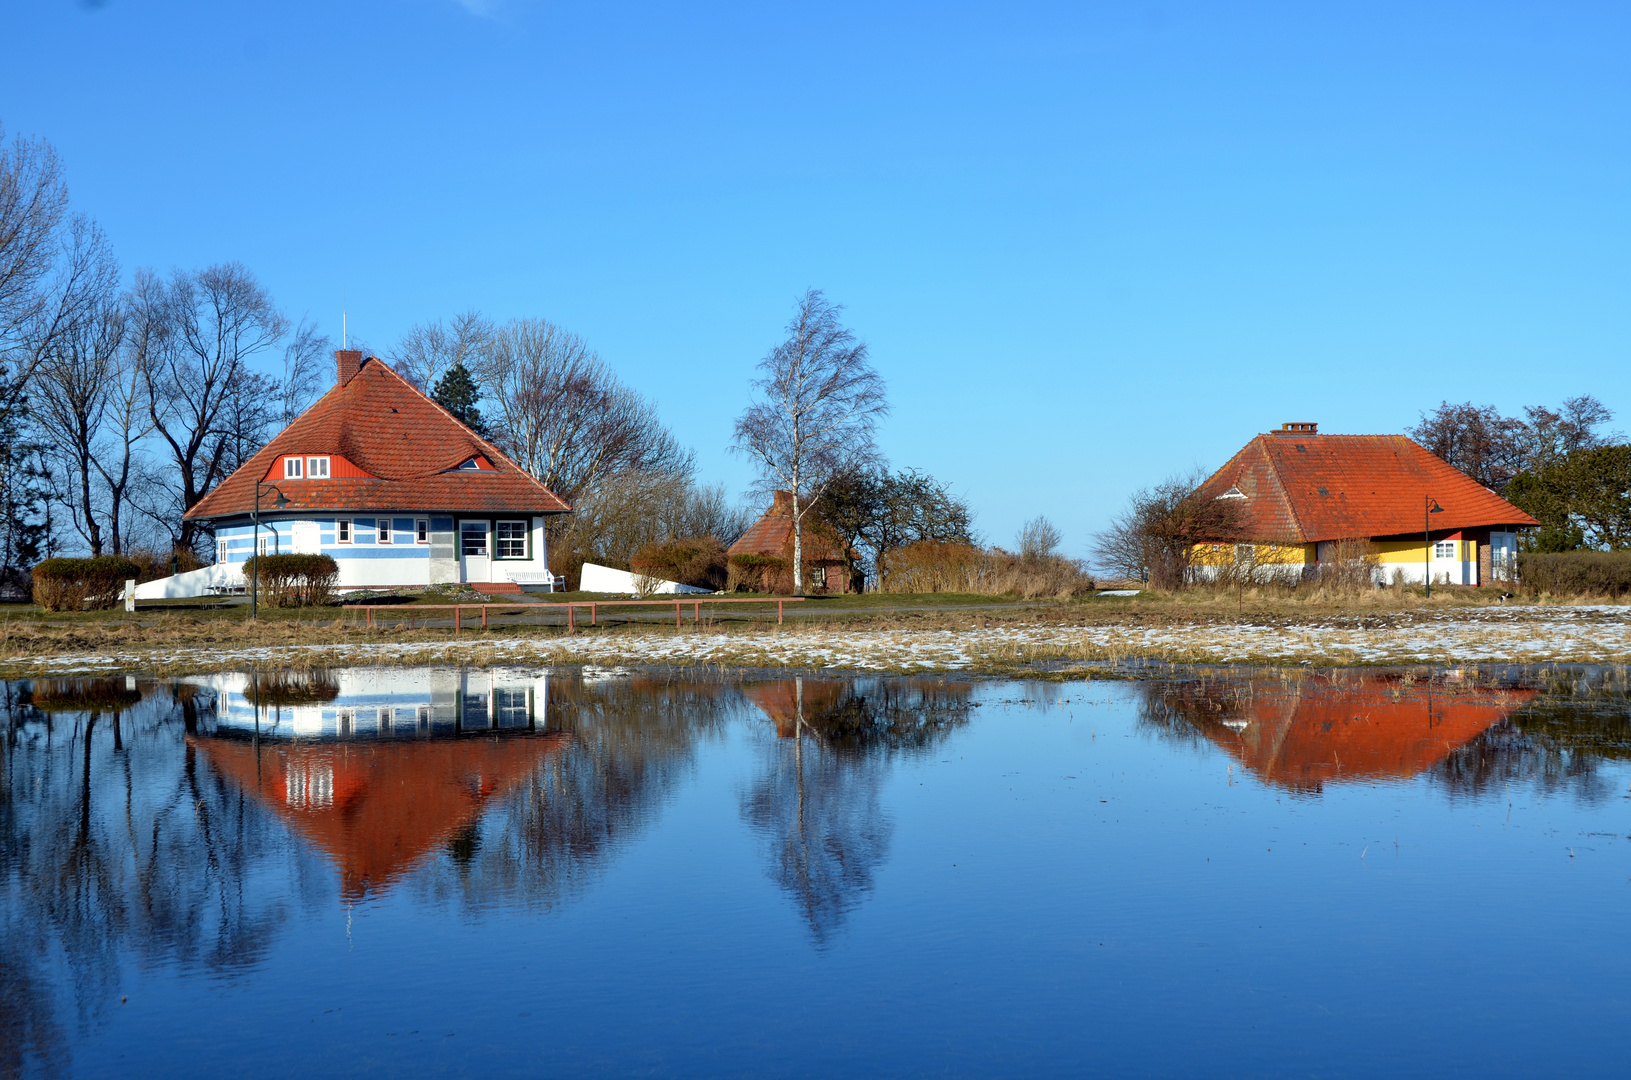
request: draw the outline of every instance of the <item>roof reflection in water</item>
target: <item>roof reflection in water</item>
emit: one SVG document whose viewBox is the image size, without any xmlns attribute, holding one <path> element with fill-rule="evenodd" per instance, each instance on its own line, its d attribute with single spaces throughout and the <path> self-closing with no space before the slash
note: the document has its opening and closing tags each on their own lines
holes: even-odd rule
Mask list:
<svg viewBox="0 0 1631 1080">
<path fill-rule="evenodd" d="M 274 681 L 238 675 L 217 677 L 220 704 L 211 731 L 191 739 L 215 771 L 235 786 L 254 795 L 337 865 L 342 896 L 351 901 L 384 891 L 429 855 L 469 831 L 490 803 L 506 794 L 571 741 L 569 735 L 547 729 L 547 679 L 498 671 L 462 672 L 435 669 L 411 671 L 349 670 L 302 679 L 285 674 Z"/>
<path fill-rule="evenodd" d="M 1318 792 L 1327 783 L 1402 780 L 1424 773 L 1531 700 L 1535 690 L 1485 686 L 1451 677 L 1422 682 L 1402 673 L 1350 672 L 1333 675 L 1307 675 L 1288 680 L 1203 680 L 1146 686 L 1146 718 L 1164 727 L 1180 720 L 1229 753 L 1263 781 L 1298 791 Z"/>
</svg>

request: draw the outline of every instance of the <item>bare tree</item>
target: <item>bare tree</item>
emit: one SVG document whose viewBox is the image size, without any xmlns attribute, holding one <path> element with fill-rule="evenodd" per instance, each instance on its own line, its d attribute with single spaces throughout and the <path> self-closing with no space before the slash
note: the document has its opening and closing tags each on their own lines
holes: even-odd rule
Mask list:
<svg viewBox="0 0 1631 1080">
<path fill-rule="evenodd" d="M 32 332 L 49 307 L 48 281 L 58 256 L 58 233 L 68 209 L 68 192 L 55 150 L 46 140 L 17 137 L 9 147 L 3 145 L 4 131 L 0 128 L 0 351 L 11 352 L 24 347 L 24 338 L 38 336 Z M 31 358 L 19 365 L 11 382 L 20 391 L 32 368 Z"/>
<path fill-rule="evenodd" d="M 803 593 L 803 518 L 836 477 L 872 466 L 879 456 L 873 439 L 877 422 L 889 412 L 883 380 L 871 366 L 866 346 L 838 321 L 842 308 L 828 302 L 819 290 L 810 289 L 800 298 L 786 338 L 758 364 L 763 376 L 753 384 L 763 397 L 751 405 L 736 422 L 734 448 L 756 462 L 765 488 L 789 490 L 792 500 L 794 590 Z"/>
<path fill-rule="evenodd" d="M 325 383 L 333 374 L 327 363 L 331 340 L 320 332 L 314 323 L 303 319 L 295 328 L 284 348 L 282 376 L 279 397 L 281 426 L 286 426 L 299 416 L 321 393 Z"/>
<path fill-rule="evenodd" d="M 1038 561 L 1054 555 L 1063 538 L 1059 530 L 1044 516 L 1039 516 L 1025 523 L 1017 537 L 1019 553 L 1023 559 Z"/>
<path fill-rule="evenodd" d="M 524 469 L 570 502 L 612 477 L 630 473 L 667 474 L 690 477 L 693 458 L 663 426 L 653 405 L 620 381 L 583 339 L 543 319 L 517 319 L 498 329 L 472 369 L 486 396 L 495 403 L 494 420 L 497 441 Z"/>
<path fill-rule="evenodd" d="M 457 315 L 447 324 L 439 320 L 416 325 L 398 342 L 389 357 L 393 367 L 427 395 L 447 370 L 460 363 L 474 372 L 490 346 L 494 331 L 492 323 L 478 312 L 470 311 Z"/>
<path fill-rule="evenodd" d="M 1226 497 L 1207 497 L 1197 491 L 1210 474 L 1198 469 L 1186 474 L 1180 474 L 1133 494 L 1125 511 L 1112 519 L 1111 524 L 1095 541 L 1095 555 L 1099 566 L 1118 576 L 1134 580 L 1148 580 L 1159 588 L 1177 589 L 1187 584 L 1198 546 L 1203 543 L 1232 543 L 1245 539 L 1237 500 Z"/>
<path fill-rule="evenodd" d="M 191 273 L 177 271 L 167 284 L 150 274 L 139 274 L 133 297 L 133 318 L 158 324 L 136 331 L 146 351 L 140 362 L 147 381 L 152 428 L 170 452 L 176 508 L 183 514 L 255 449 L 253 439 L 264 436 L 265 428 L 257 408 L 269 408 L 277 399 L 276 391 L 257 382 L 246 366 L 251 359 L 276 346 L 288 331 L 288 320 L 276 309 L 265 289 L 243 265 L 229 262 Z M 177 514 L 174 526 L 176 545 L 191 550 L 201 535 L 200 527 Z M 257 401 L 254 395 L 268 393 L 271 401 Z"/>
<path fill-rule="evenodd" d="M 1524 424 L 1517 419 L 1503 416 L 1494 406 L 1475 406 L 1470 402 L 1455 404 L 1444 401 L 1432 414 L 1422 413 L 1420 423 L 1406 432 L 1423 447 L 1486 487 L 1498 491 L 1524 467 Z"/>
<path fill-rule="evenodd" d="M 72 317 L 51 336 L 35 374 L 40 386 L 34 400 L 33 417 L 70 475 L 70 486 L 64 490 L 74 526 L 97 557 L 104 553 L 101 500 L 94 482 L 99 474 L 100 435 L 113 397 L 120 383 L 119 363 L 125 323 L 117 296 L 119 271 L 101 231 L 82 219 L 74 221 L 68 259 L 69 275 L 82 295 L 71 304 Z"/>
</svg>

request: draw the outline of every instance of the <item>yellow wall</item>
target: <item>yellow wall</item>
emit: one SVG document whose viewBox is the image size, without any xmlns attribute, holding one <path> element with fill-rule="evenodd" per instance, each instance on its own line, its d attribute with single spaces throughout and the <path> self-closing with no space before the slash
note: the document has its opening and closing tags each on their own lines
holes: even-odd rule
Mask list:
<svg viewBox="0 0 1631 1080">
<path fill-rule="evenodd" d="M 1378 561 L 1382 563 L 1407 563 L 1422 564 L 1430 553 L 1430 547 L 1408 541 L 1387 541 L 1375 543 L 1378 554 Z M 1458 554 L 1463 561 L 1476 562 L 1478 558 L 1477 541 L 1460 541 Z"/>
<path fill-rule="evenodd" d="M 1314 563 L 1316 549 L 1314 544 L 1298 545 L 1258 544 L 1251 545 L 1254 549 L 1253 564 L 1258 566 L 1273 565 L 1304 565 Z M 1236 560 L 1236 544 L 1199 544 L 1194 547 L 1193 564 L 1200 566 L 1215 566 L 1232 565 Z M 1249 546 L 1241 543 L 1242 548 Z"/>
</svg>

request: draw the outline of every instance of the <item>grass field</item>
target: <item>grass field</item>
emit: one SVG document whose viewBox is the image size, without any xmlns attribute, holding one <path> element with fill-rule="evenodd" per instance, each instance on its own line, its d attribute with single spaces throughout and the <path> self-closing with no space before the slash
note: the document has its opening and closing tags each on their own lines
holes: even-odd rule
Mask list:
<svg viewBox="0 0 1631 1080">
<path fill-rule="evenodd" d="M 569 633 L 564 609 L 533 604 L 515 611 L 493 611 L 485 630 L 477 607 L 465 608 L 459 633 L 435 596 L 374 604 L 372 629 L 363 608 L 263 609 L 255 621 L 242 603 L 159 602 L 124 611 L 48 614 L 32 606 L 0 606 L 0 675 L 106 671 L 177 673 L 273 663 L 297 668 L 358 663 L 674 664 L 725 667 L 982 672 L 1000 674 L 1144 661 L 1195 663 L 1347 664 L 1501 662 L 1624 662 L 1631 658 L 1631 606 L 1503 602 L 1494 590 L 1440 590 L 1431 597 L 1388 589 L 1356 598 L 1192 593 L 1027 601 L 978 595 L 940 594 L 833 596 L 786 604 L 786 623 L 776 625 L 775 600 L 709 608 L 705 597 L 681 601 L 681 626 L 675 628 L 673 600 L 655 608 L 599 608 L 594 626 L 580 607 Z M 604 597 L 579 594 L 548 599 L 598 604 Z"/>
</svg>

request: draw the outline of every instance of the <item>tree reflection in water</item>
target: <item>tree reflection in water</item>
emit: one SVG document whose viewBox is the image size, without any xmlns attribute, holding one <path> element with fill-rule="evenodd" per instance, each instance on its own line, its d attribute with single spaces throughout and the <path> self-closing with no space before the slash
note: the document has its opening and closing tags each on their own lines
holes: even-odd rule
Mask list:
<svg viewBox="0 0 1631 1080">
<path fill-rule="evenodd" d="M 742 815 L 764 843 L 773 879 L 793 899 L 819 948 L 828 944 L 873 885 L 875 872 L 885 862 L 894 824 L 880 804 L 880 793 L 898 755 L 927 751 L 969 719 L 971 685 L 927 680 L 879 679 L 842 680 L 800 678 L 747 686 L 744 693 L 775 724 L 775 741 L 766 743 L 766 771 L 742 796 Z"/>
<path fill-rule="evenodd" d="M 411 882 L 421 899 L 458 903 L 471 911 L 513 902 L 535 909 L 549 909 L 579 894 L 602 870 L 609 856 L 650 821 L 693 767 L 697 745 L 716 734 L 740 704 L 737 696 L 725 683 L 640 676 L 585 679 L 579 674 L 550 679 L 547 728 L 571 736 L 568 748 L 550 756 L 449 845 L 453 857 L 427 863 Z"/>
<path fill-rule="evenodd" d="M 0 866 L 4 874 L 4 924 L 0 1010 L 5 1016 L 0 1043 L 0 1075 L 66 1068 L 63 1033 L 48 993 L 68 979 L 81 1024 L 93 1023 L 116 999 L 124 959 L 145 966 L 175 962 L 195 969 L 228 972 L 250 967 L 264 958 L 274 930 L 287 916 L 287 897 L 243 889 L 245 878 L 265 864 L 288 857 L 277 823 L 203 768 L 182 738 L 211 704 L 192 687 L 102 679 L 4 684 L 4 764 L 0 808 Z"/>
</svg>

